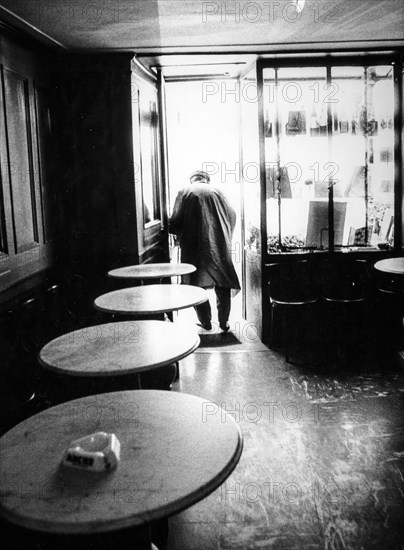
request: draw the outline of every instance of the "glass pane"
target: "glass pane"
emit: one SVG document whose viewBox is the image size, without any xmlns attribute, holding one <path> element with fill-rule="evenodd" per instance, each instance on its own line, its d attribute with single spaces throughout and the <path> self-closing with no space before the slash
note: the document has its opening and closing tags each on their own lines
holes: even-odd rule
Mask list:
<svg viewBox="0 0 404 550">
<path fill-rule="evenodd" d="M 155 175 L 153 170 L 154 154 L 153 131 L 151 121 L 152 109 L 153 105 L 150 101 L 147 109 L 141 110 L 140 128 L 141 142 L 141 161 L 143 198 L 144 206 L 144 223 L 146 224 L 154 219 L 155 219 L 153 189 L 154 185 L 153 179 Z"/>
<path fill-rule="evenodd" d="M 326 83 L 326 67 L 300 67 L 296 68 L 264 69 L 265 146 L 268 225 L 268 251 L 272 252 L 283 249 L 304 250 L 308 247 L 317 247 L 319 241 L 313 242 L 312 235 L 317 233 L 317 226 L 313 227 L 312 221 L 317 219 L 316 204 L 327 203 L 328 197 L 327 173 L 324 173 L 323 165 L 328 157 L 327 122 L 327 99 L 331 92 Z M 328 243 L 328 236 L 321 226 L 321 246 L 326 247 Z M 314 215 L 309 222 L 309 212 Z"/>
<path fill-rule="evenodd" d="M 27 81 L 12 71 L 4 70 L 5 111 L 7 123 L 6 128 L 9 152 L 11 190 L 12 194 L 13 219 L 16 235 L 17 252 L 22 252 L 32 247 L 37 240 L 37 228 L 35 216 L 35 196 L 33 186 L 33 177 L 30 159 L 29 126 L 27 107 L 27 96 L 28 92 Z"/>
<path fill-rule="evenodd" d="M 267 207 L 268 252 L 292 250 L 328 249 L 331 237 L 329 225 L 333 223 L 333 247 L 381 247 L 393 244 L 394 212 L 394 86 L 392 65 L 366 67 L 354 66 L 332 67 L 328 85 L 326 67 L 264 69 L 264 119 Z M 333 210 L 328 209 L 331 200 L 333 204 Z"/>
<path fill-rule="evenodd" d="M 394 145 L 393 112 L 394 107 L 392 67 L 340 67 L 332 69 L 332 82 L 336 87 L 338 102 L 333 105 L 333 121 L 332 160 L 338 172 L 334 192 L 335 200 L 346 204 L 345 220 L 339 220 L 340 226 L 336 227 L 342 234 L 342 242 L 335 238 L 335 245 L 366 246 L 376 245 L 387 237 L 388 227 L 380 228 L 383 223 L 392 226 L 393 209 L 394 161 L 393 157 Z"/>
<path fill-rule="evenodd" d="M 335 246 L 340 246 L 365 244 L 368 239 L 367 198 L 368 182 L 367 155 L 369 143 L 366 129 L 367 107 L 367 97 L 366 74 L 364 67 L 333 67 L 331 72 L 332 82 L 335 89 L 335 101 L 333 105 L 333 124 L 332 157 L 331 161 L 334 167 L 334 200 L 339 203 L 341 214 L 334 222 L 335 237 L 334 242 Z"/>
<path fill-rule="evenodd" d="M 157 114 L 156 91 L 145 87 L 140 93 L 140 125 L 141 159 L 141 171 L 144 211 L 144 223 L 146 224 L 151 221 L 160 219 L 159 186 L 159 164 L 157 134 Z"/>
</svg>

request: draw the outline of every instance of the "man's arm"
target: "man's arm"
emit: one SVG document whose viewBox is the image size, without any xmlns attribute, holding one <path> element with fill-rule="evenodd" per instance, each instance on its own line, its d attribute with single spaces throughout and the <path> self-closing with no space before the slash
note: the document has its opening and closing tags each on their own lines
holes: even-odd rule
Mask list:
<svg viewBox="0 0 404 550">
<path fill-rule="evenodd" d="M 183 190 L 178 193 L 175 201 L 171 218 L 169 220 L 169 232 L 175 235 L 180 236 L 182 232 L 183 226 L 183 198 L 184 192 Z"/>
</svg>

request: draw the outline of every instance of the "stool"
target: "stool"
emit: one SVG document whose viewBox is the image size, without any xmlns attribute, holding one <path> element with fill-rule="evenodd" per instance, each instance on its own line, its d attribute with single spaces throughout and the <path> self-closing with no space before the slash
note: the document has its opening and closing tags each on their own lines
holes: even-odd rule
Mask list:
<svg viewBox="0 0 404 550">
<path fill-rule="evenodd" d="M 289 262 L 272 264 L 268 265 L 268 292 L 271 308 L 271 325 L 270 348 L 274 345 L 277 330 L 281 327 L 286 362 L 290 362 L 291 341 L 295 337 L 301 343 L 308 340 L 312 331 L 307 331 L 307 328 L 314 326 L 309 322 L 316 318 L 316 309 L 319 299 L 314 285 L 310 265 L 304 260 L 297 262 Z M 296 325 L 299 313 L 303 314 L 300 324 Z M 280 320 L 279 324 L 277 316 Z"/>
</svg>

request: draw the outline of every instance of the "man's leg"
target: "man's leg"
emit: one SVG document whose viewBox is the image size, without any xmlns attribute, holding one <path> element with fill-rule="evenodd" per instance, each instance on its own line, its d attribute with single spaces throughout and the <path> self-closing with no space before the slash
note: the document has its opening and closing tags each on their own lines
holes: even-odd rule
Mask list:
<svg viewBox="0 0 404 550">
<path fill-rule="evenodd" d="M 222 330 L 228 331 L 229 329 L 228 321 L 230 313 L 231 307 L 231 289 L 229 288 L 215 286 L 215 290 L 217 301 L 217 305 L 219 325 Z"/>
<path fill-rule="evenodd" d="M 204 329 L 209 330 L 211 330 L 212 327 L 211 322 L 212 316 L 211 312 L 211 308 L 209 300 L 208 300 L 197 306 L 195 306 L 195 310 L 198 318 L 200 322 Z"/>
</svg>

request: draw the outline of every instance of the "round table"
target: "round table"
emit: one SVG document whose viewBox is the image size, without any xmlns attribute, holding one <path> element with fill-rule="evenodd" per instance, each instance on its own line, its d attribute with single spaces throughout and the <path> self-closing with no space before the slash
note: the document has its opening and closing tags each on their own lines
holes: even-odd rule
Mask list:
<svg viewBox="0 0 404 550">
<path fill-rule="evenodd" d="M 42 365 L 60 374 L 65 374 L 79 377 L 84 376 L 99 377 L 125 375 L 152 370 L 178 361 L 191 353 L 198 347 L 200 340 L 196 331 L 192 327 L 161 321 L 146 320 L 142 321 L 126 321 L 110 323 L 87 327 L 68 333 L 53 340 L 44 346 L 39 353 L 39 360 Z"/>
<path fill-rule="evenodd" d="M 127 288 L 116 290 L 102 295 L 95 299 L 94 306 L 101 311 L 112 313 L 148 315 L 167 313 L 198 305 L 209 299 L 206 290 L 195 286 L 187 285 L 175 285 L 157 284 L 152 285 Z"/>
<path fill-rule="evenodd" d="M 185 275 L 189 274 L 196 271 L 196 267 L 191 264 L 185 263 L 153 263 L 149 264 L 146 264 L 127 266 L 115 269 L 108 272 L 108 276 L 112 278 L 141 280 L 148 279 L 161 279 Z"/>
<path fill-rule="evenodd" d="M 239 427 L 230 415 L 225 415 L 225 422 L 218 406 L 214 411 L 207 401 L 191 395 L 169 392 L 136 390 L 101 394 L 66 402 L 43 411 L 23 421 L 0 438 L 0 474 L 1 482 L 0 515 L 12 523 L 33 530 L 47 533 L 76 534 L 108 532 L 134 526 L 140 526 L 179 512 L 204 498 L 224 482 L 238 463 L 242 450 L 242 436 Z M 97 431 L 116 434 L 121 446 L 120 461 L 116 469 L 101 473 L 70 469 L 61 465 L 63 453 L 72 441 Z"/>
<path fill-rule="evenodd" d="M 390 258 L 378 261 L 374 264 L 374 268 L 379 271 L 390 274 L 395 275 L 404 275 L 404 257 L 397 257 L 395 258 Z"/>
</svg>

